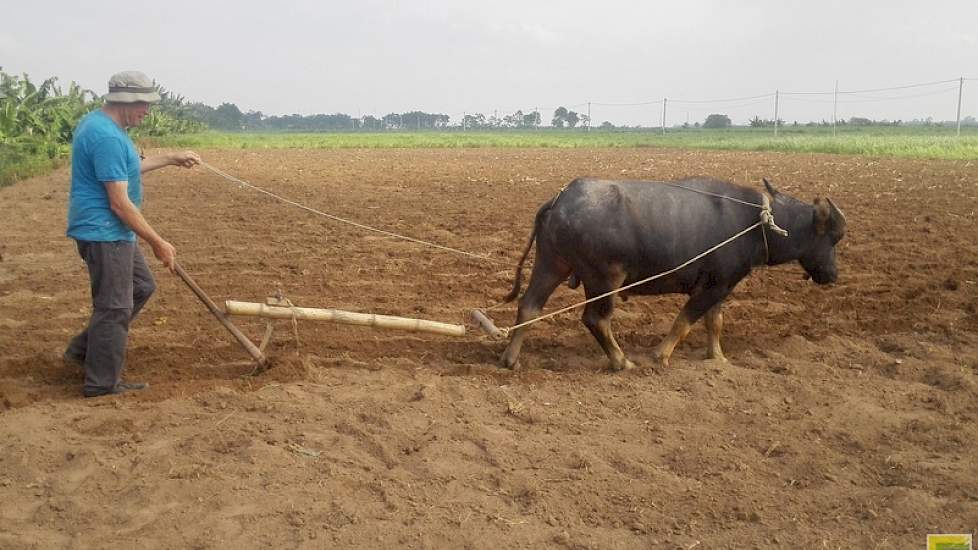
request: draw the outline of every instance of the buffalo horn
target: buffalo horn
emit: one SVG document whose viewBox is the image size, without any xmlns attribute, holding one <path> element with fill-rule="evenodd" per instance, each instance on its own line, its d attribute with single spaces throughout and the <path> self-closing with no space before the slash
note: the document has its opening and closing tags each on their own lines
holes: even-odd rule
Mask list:
<svg viewBox="0 0 978 550">
<path fill-rule="evenodd" d="M 831 207 L 831 212 L 838 215 L 845 224 L 846 218 L 842 211 L 840 210 L 830 198 L 826 198 L 828 202 Z"/>
</svg>

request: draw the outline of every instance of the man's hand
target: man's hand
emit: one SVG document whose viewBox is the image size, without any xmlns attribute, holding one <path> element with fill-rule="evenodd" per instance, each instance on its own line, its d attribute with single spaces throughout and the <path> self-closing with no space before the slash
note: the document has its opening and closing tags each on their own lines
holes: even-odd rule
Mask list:
<svg viewBox="0 0 978 550">
<path fill-rule="evenodd" d="M 145 173 L 159 169 L 168 166 L 180 166 L 186 168 L 190 168 L 201 163 L 201 158 L 196 152 L 190 151 L 185 151 L 181 152 L 161 154 L 141 161 L 140 168 L 141 173 Z"/>
<path fill-rule="evenodd" d="M 151 245 L 155 256 L 162 262 L 164 266 L 172 272 L 175 271 L 176 248 L 168 242 L 162 239 Z"/>
<path fill-rule="evenodd" d="M 171 165 L 181 166 L 185 168 L 190 168 L 201 163 L 201 157 L 196 152 L 190 151 L 182 151 L 184 152 L 172 153 L 170 156 Z"/>
</svg>

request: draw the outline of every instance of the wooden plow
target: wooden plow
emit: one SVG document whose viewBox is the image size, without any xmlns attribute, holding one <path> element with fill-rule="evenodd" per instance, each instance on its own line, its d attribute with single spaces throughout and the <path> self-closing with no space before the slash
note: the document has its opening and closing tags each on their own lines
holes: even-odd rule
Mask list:
<svg viewBox="0 0 978 550">
<path fill-rule="evenodd" d="M 256 366 L 252 374 L 260 373 L 270 367 L 270 363 L 263 353 L 273 334 L 272 320 L 279 319 L 295 321 L 302 320 L 323 321 L 374 328 L 428 333 L 448 336 L 461 337 L 467 334 L 466 326 L 421 319 L 347 311 L 336 309 L 297 307 L 279 293 L 266 299 L 265 303 L 258 303 L 227 300 L 223 312 L 179 264 L 174 264 L 174 270 L 206 307 L 255 361 Z M 231 322 L 230 316 L 260 317 L 266 319 L 266 329 L 260 345 L 256 345 Z M 471 323 L 493 339 L 502 339 L 507 333 L 497 328 L 489 317 L 481 309 L 471 311 Z"/>
<path fill-rule="evenodd" d="M 461 337 L 466 336 L 468 332 L 466 326 L 422 319 L 356 312 L 327 308 L 297 307 L 279 294 L 266 298 L 265 303 L 248 302 L 229 300 L 225 301 L 225 312 L 214 312 L 236 337 L 258 364 L 253 374 L 265 370 L 270 364 L 262 354 L 273 333 L 273 320 L 290 320 L 294 322 L 301 320 L 322 321 L 380 329 L 420 332 L 446 336 Z M 240 333 L 229 320 L 230 316 L 266 318 L 266 330 L 261 344 L 257 347 Z M 480 329 L 493 339 L 499 339 L 505 336 L 505 332 L 498 329 L 482 310 L 472 310 L 470 319 L 473 325 Z"/>
</svg>

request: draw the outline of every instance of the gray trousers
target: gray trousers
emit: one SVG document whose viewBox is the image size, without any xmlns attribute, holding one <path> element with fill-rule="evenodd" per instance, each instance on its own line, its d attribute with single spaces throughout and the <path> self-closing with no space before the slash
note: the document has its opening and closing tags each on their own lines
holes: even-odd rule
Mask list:
<svg viewBox="0 0 978 550">
<path fill-rule="evenodd" d="M 85 369 L 84 391 L 95 393 L 111 390 L 119 383 L 125 362 L 129 325 L 156 289 L 155 281 L 138 246 L 130 241 L 96 242 L 76 240 L 79 255 L 86 261 L 90 280 L 93 311 L 87 328 L 71 340 L 66 353 L 73 357 L 84 361 Z"/>
</svg>

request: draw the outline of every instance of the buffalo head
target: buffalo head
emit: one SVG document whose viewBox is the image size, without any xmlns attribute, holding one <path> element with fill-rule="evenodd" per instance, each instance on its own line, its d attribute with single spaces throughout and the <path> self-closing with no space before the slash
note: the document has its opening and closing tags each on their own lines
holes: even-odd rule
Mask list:
<svg viewBox="0 0 978 550">
<path fill-rule="evenodd" d="M 838 272 L 835 257 L 835 246 L 846 234 L 846 217 L 831 199 L 816 198 L 814 204 L 795 211 L 802 216 L 801 230 L 791 237 L 800 263 L 806 272 L 806 278 L 810 277 L 816 284 L 832 284 L 838 279 Z M 775 199 L 793 203 L 799 202 L 780 194 L 765 178 L 764 183 L 768 191 Z"/>
</svg>

